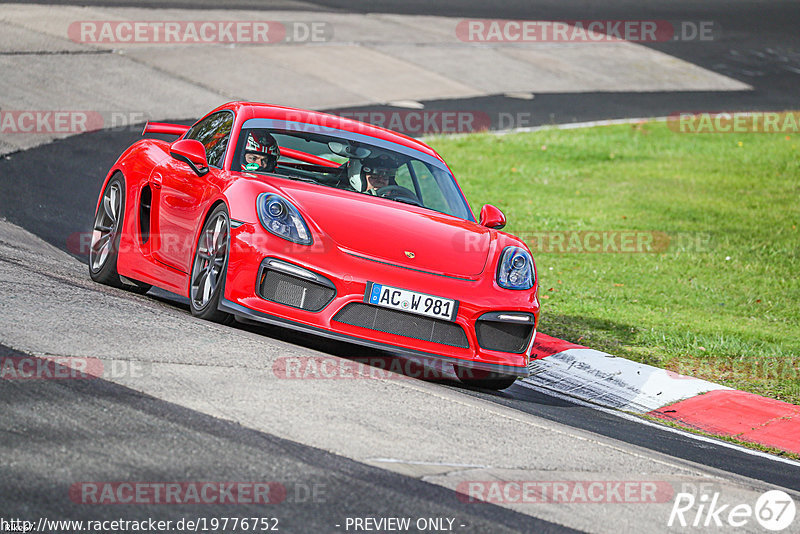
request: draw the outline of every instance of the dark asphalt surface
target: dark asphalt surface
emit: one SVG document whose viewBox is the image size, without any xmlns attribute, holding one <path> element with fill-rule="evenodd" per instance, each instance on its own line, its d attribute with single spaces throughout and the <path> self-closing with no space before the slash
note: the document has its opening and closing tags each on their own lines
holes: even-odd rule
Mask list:
<svg viewBox="0 0 800 534">
<path fill-rule="evenodd" d="M 800 3 L 795 0 L 760 1 L 756 0 L 681 0 L 665 2 L 660 0 L 616 0 L 612 2 L 588 2 L 584 0 L 507 0 L 499 3 L 476 0 L 446 0 L 433 2 L 425 0 L 379 0 L 367 2 L 348 0 L 315 0 L 306 2 L 245 0 L 225 2 L 225 8 L 274 10 L 291 9 L 362 13 L 386 13 L 496 19 L 557 20 L 659 20 L 674 23 L 711 23 L 713 40 L 680 40 L 641 44 L 750 85 L 753 91 L 619 93 L 539 94 L 532 100 L 521 100 L 498 94 L 479 98 L 423 102 L 428 110 L 480 111 L 489 115 L 493 128 L 507 127 L 500 114 L 512 114 L 519 119 L 514 126 L 531 126 L 603 119 L 663 116 L 686 111 L 713 111 L 776 110 L 798 109 L 800 104 Z M 42 0 L 38 3 L 116 6 L 195 8 L 217 8 L 220 3 L 209 0 Z M 349 108 L 345 111 L 388 109 L 370 106 Z"/>
<path fill-rule="evenodd" d="M 798 109 L 800 103 L 800 2 L 792 1 L 654 1 L 620 0 L 612 2 L 587 2 L 579 0 L 480 2 L 476 0 L 432 2 L 417 0 L 408 2 L 376 1 L 360 7 L 354 2 L 330 0 L 312 2 L 321 7 L 351 11 L 452 16 L 468 18 L 553 20 L 665 20 L 677 25 L 682 22 L 711 22 L 713 40 L 669 41 L 643 45 L 753 86 L 753 91 L 597 92 L 569 94 L 536 93 L 532 101 L 499 95 L 465 99 L 423 101 L 426 110 L 480 111 L 489 115 L 493 129 L 498 129 L 610 119 L 665 116 L 680 112 Z M 368 109 L 386 111 L 392 108 L 371 106 L 336 110 L 351 113 Z"/>
<path fill-rule="evenodd" d="M 40 518 L 101 521 L 120 519 L 141 521 L 149 518 L 167 520 L 231 517 L 277 518 L 280 532 L 345 532 L 346 518 L 369 517 L 454 518 L 454 532 L 575 532 L 572 530 L 490 504 L 462 503 L 453 491 L 266 434 L 171 404 L 101 379 L 79 380 L 0 380 L 0 517 L 36 521 Z M 243 494 L 242 504 L 88 504 L 81 502 L 81 490 L 75 491 L 74 485 L 123 481 L 154 482 L 278 483 L 270 493 L 277 502 L 265 504 L 245 504 L 251 497 Z M 0 357 L 23 357 L 21 353 L 0 345 Z"/>
<path fill-rule="evenodd" d="M 460 388 L 466 394 L 481 398 L 553 421 L 617 439 L 621 441 L 726 471 L 765 481 L 785 487 L 800 490 L 800 468 L 759 457 L 713 443 L 698 440 L 681 433 L 677 433 L 642 424 L 584 406 L 575 404 L 516 384 L 507 390 L 497 393 Z"/>
</svg>

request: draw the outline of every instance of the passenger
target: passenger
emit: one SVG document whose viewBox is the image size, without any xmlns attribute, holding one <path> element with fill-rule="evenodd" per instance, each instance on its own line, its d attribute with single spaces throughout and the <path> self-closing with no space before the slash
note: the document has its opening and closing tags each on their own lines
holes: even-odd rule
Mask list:
<svg viewBox="0 0 800 534">
<path fill-rule="evenodd" d="M 390 185 L 396 185 L 395 178 L 397 169 L 399 165 L 392 157 L 385 155 L 378 156 L 365 159 L 361 162 L 360 182 L 359 187 L 351 183 L 355 189 L 377 196 L 379 190 Z"/>
</svg>

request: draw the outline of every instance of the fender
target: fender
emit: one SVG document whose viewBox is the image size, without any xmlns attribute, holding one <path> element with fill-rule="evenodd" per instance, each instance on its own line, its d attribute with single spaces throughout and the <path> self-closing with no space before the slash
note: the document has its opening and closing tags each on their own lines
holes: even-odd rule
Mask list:
<svg viewBox="0 0 800 534">
<path fill-rule="evenodd" d="M 259 194 L 265 192 L 279 193 L 280 192 L 263 181 L 238 179 L 229 186 L 224 193 L 224 200 L 228 206 L 229 214 L 231 219 L 247 223 L 252 223 L 257 224 L 259 221 L 256 206 L 256 200 Z"/>
<path fill-rule="evenodd" d="M 141 170 L 143 173 L 147 165 L 155 166 L 168 156 L 167 149 L 169 145 L 162 141 L 148 139 L 137 141 L 122 153 L 115 162 L 107 174 L 101 186 L 100 191 L 102 192 L 111 178 L 115 173 L 120 172 L 126 177 L 126 183 L 127 189 L 131 189 L 128 181 L 131 171 Z M 96 211 L 99 206 L 102 194 L 98 199 L 96 206 Z M 145 173 L 145 180 L 149 175 L 149 173 Z M 136 184 L 140 180 L 135 180 Z"/>
</svg>

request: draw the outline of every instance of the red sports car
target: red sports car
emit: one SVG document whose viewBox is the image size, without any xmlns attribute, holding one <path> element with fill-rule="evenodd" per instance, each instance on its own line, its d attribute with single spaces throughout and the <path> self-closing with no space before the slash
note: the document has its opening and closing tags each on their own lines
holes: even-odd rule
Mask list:
<svg viewBox="0 0 800 534">
<path fill-rule="evenodd" d="M 485 204 L 477 222 L 450 169 L 434 150 L 417 140 L 367 124 L 322 113 L 257 103 L 231 102 L 216 109 L 190 127 L 160 123 L 147 123 L 144 132 L 179 136 L 173 143 L 155 139 L 138 140 L 117 159 L 103 184 L 96 211 L 89 262 L 94 281 L 144 292 L 154 286 L 189 297 L 192 314 L 212 321 L 253 320 L 409 355 L 450 362 L 460 380 L 479 387 L 503 389 L 526 372 L 536 331 L 539 308 L 536 271 L 530 251 L 520 239 L 501 231 L 506 219 L 497 208 Z"/>
</svg>

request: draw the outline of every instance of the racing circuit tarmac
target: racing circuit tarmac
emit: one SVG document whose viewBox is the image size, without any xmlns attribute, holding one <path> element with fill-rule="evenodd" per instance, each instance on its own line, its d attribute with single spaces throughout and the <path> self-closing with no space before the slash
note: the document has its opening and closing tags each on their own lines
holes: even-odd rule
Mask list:
<svg viewBox="0 0 800 534">
<path fill-rule="evenodd" d="M 349 0 L 277 1 L 236 0 L 225 3 L 226 9 L 284 10 L 301 9 L 311 12 L 358 13 L 436 16 L 491 19 L 580 20 L 656 20 L 697 23 L 704 21 L 713 23 L 715 38 L 711 40 L 677 41 L 642 43 L 646 47 L 748 84 L 752 89 L 719 91 L 703 90 L 643 91 L 566 89 L 562 91 L 527 89 L 536 97 L 530 100 L 523 90 L 520 95 L 491 94 L 466 98 L 420 99 L 425 108 L 443 110 L 477 110 L 490 116 L 494 128 L 519 127 L 610 119 L 665 116 L 682 111 L 778 110 L 797 109 L 800 78 L 800 50 L 799 46 L 800 4 L 791 0 L 765 2 L 716 0 L 697 1 L 619 0 L 607 2 L 509 0 L 502 2 L 488 2 L 476 0 L 414 1 L 381 0 L 362 3 Z M 32 3 L 95 6 L 171 7 L 185 9 L 214 9 L 218 3 L 208 0 L 36 0 Z M 394 109 L 389 106 L 371 104 L 367 106 L 335 106 L 338 111 L 351 112 L 368 109 L 375 111 Z M 479 71 L 486 66 L 478 63 L 470 70 L 468 62 L 464 72 Z M 502 119 L 501 114 L 520 119 Z M 507 76 L 512 79 L 516 74 L 510 71 Z"/>
<path fill-rule="evenodd" d="M 382 353 L 270 328 L 214 325 L 193 319 L 179 298 L 159 292 L 145 298 L 92 283 L 80 258 L 80 234 L 90 228 L 96 197 L 105 172 L 124 148 L 140 137 L 133 127 L 75 136 L 0 158 L 0 356 L 82 356 L 144 365 L 145 372 L 91 380 L 39 381 L 0 380 L 0 455 L 0 500 L 3 517 L 90 519 L 237 516 L 279 516 L 281 532 L 344 532 L 346 517 L 454 518 L 456 532 L 566 532 L 571 527 L 581 531 L 664 532 L 671 502 L 652 504 L 563 505 L 477 504 L 460 502 L 453 489 L 463 480 L 660 480 L 679 488 L 710 484 L 728 502 L 752 502 L 761 493 L 776 486 L 800 492 L 800 465 L 714 441 L 646 424 L 516 384 L 500 394 L 473 390 L 454 383 L 396 379 L 319 381 L 279 380 L 271 369 L 276 358 L 291 356 L 372 357 Z M 730 42 L 690 48 L 668 43 L 654 46 L 752 85 L 753 91 L 547 94 L 530 101 L 501 95 L 422 102 L 438 109 L 482 109 L 493 114 L 531 112 L 535 123 L 662 115 L 681 109 L 735 106 L 750 109 L 797 107 L 798 85 L 797 58 L 787 54 L 728 62 Z M 725 10 L 723 2 L 671 2 L 668 8 L 640 2 L 618 2 L 604 8 L 559 2 L 543 4 L 536 18 L 617 18 L 716 19 L 731 32 L 739 32 L 741 46 L 753 51 L 797 49 L 797 3 L 742 3 L 737 10 Z M 75 483 L 97 481 L 210 481 L 279 481 L 286 489 L 285 502 L 273 505 L 94 506 L 77 503 L 69 490 Z M 504 6 L 465 1 L 456 13 L 452 4 L 370 2 L 370 10 L 506 18 L 524 17 L 531 11 L 529 2 L 510 2 Z M 349 2 L 287 2 L 281 7 L 354 9 Z M 240 1 L 229 7 L 253 8 L 253 3 Z M 173 7 L 190 7 L 186 2 L 172 1 Z M 125 2 L 80 2 L 121 5 Z"/>
<path fill-rule="evenodd" d="M 108 508 L 86 508 L 64 501 L 64 490 L 77 480 L 180 480 L 190 473 L 198 480 L 289 480 L 288 486 L 302 493 L 315 484 L 327 489 L 326 502 L 285 502 L 275 512 L 290 532 L 301 526 L 327 530 L 344 516 L 382 515 L 400 506 L 407 516 L 456 517 L 473 532 L 502 532 L 500 524 L 517 531 L 558 531 L 557 525 L 488 505 L 477 506 L 460 503 L 446 489 L 420 481 L 413 466 L 407 477 L 279 437 L 264 429 L 255 430 L 249 417 L 231 419 L 231 413 L 190 409 L 175 400 L 168 402 L 138 380 L 127 378 L 127 386 L 103 380 L 29 383 L 2 380 L 3 428 L 13 429 L 3 444 L 15 461 L 0 472 L 6 491 L 24 480 L 23 491 L 3 494 L 8 508 L 24 516 L 27 509 L 51 517 L 97 519 L 107 517 Z M 6 293 L 2 329 L 18 346 L 28 344 L 26 354 L 86 355 L 86 346 L 73 338 L 110 315 L 110 324 L 102 327 L 113 337 L 128 338 L 129 323 L 116 316 L 115 307 L 95 309 L 97 293 L 111 295 L 132 305 L 134 332 L 155 327 L 154 309 L 178 318 L 166 331 L 176 338 L 165 345 L 160 332 L 142 346 L 147 356 L 122 346 L 103 352 L 103 338 L 90 353 L 125 361 L 170 361 L 176 352 L 186 351 L 197 370 L 220 364 L 219 357 L 176 348 L 210 336 L 185 330 L 198 327 L 181 299 L 158 291 L 156 300 L 98 286 L 87 279 L 84 264 L 65 255 L 55 267 L 2 254 L 7 291 L 42 291 L 42 302 L 34 309 Z M 103 171 L 122 149 L 139 137 L 138 132 L 126 131 L 88 133 L 22 152 L 0 162 L 0 214 L 61 250 L 80 256 L 76 236 L 88 226 Z M 654 427 L 516 384 L 502 393 L 488 393 L 446 383 L 424 383 L 437 395 L 446 394 L 456 405 L 471 399 L 572 428 L 640 451 L 635 454 L 692 461 L 692 473 L 703 472 L 718 484 L 723 471 L 800 491 L 800 467 L 710 440 L 701 441 L 685 433 Z M 380 357 L 382 353 L 272 328 L 199 324 L 200 328 L 235 338 L 243 336 L 261 353 L 289 354 L 304 349 L 337 357 Z M 361 404 L 353 395 L 334 390 L 305 408 L 326 413 L 322 405 L 339 398 L 348 411 Z M 127 518 L 177 516 L 141 506 L 113 510 Z M 292 394 L 250 407 L 255 413 L 285 410 L 284 402 L 298 402 Z M 35 278 L 49 276 L 51 285 L 71 284 L 66 299 L 43 289 Z M 209 511 L 201 506 L 181 508 L 180 514 L 202 516 Z M 14 236 L 2 235 L 7 253 L 21 246 Z M 52 459 L 66 453 L 64 469 L 51 473 Z M 226 509 L 227 514 L 253 515 L 253 509 L 243 506 Z M 539 452 L 535 435 L 525 437 L 534 459 Z M 253 364 L 264 374 L 271 358 Z M 54 320 L 66 307 L 72 319 Z M 336 382 L 337 388 L 350 389 L 353 381 Z M 19 318 L 12 322 L 7 313 L 13 309 Z M 397 414 L 383 422 L 395 426 Z M 33 340 L 51 335 L 56 338 L 46 342 Z M 215 388 L 216 379 L 211 378 L 206 387 Z M 223 364 L 237 366 L 243 362 L 233 360 Z M 249 377 L 257 388 L 259 375 Z M 30 433 L 38 436 L 31 449 Z M 20 354 L 2 347 L 5 355 Z M 368 417 L 356 408 L 356 418 Z M 19 330 L 30 332 L 21 338 Z"/>
</svg>

